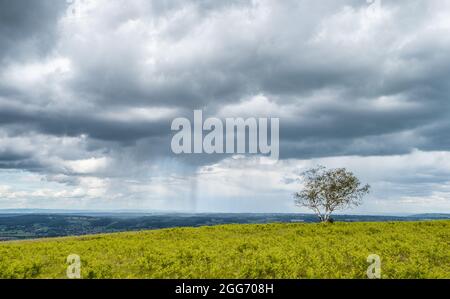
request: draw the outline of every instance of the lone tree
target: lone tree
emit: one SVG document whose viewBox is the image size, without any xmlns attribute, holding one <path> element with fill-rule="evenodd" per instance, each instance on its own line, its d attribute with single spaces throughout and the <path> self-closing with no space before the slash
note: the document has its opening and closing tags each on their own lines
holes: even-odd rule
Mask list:
<svg viewBox="0 0 450 299">
<path fill-rule="evenodd" d="M 332 222 L 331 215 L 334 211 L 359 206 L 364 195 L 368 194 L 370 189 L 370 185 L 365 185 L 361 187 L 361 183 L 357 177 L 351 172 L 343 168 L 327 170 L 323 165 L 306 171 L 302 174 L 305 181 L 304 189 L 300 192 L 295 194 L 295 202 L 297 206 L 309 208 L 315 212 L 322 222 Z"/>
</svg>

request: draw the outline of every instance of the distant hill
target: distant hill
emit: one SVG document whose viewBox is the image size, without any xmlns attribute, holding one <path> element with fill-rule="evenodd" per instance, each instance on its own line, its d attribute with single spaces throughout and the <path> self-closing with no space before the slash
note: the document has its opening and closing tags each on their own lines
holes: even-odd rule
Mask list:
<svg viewBox="0 0 450 299">
<path fill-rule="evenodd" d="M 310 214 L 213 214 L 165 213 L 143 214 L 128 212 L 124 213 L 112 212 L 90 212 L 77 211 L 56 213 L 49 210 L 30 210 L 26 213 L 16 213 L 17 211 L 4 214 L 0 214 L 0 241 L 30 239 L 66 236 L 71 236 L 144 230 L 179 227 L 190 227 L 211 226 L 227 224 L 259 224 L 280 222 L 285 223 L 297 223 L 301 222 L 312 223 L 318 221 L 317 216 Z M 408 221 L 450 219 L 438 214 L 423 214 L 426 216 L 376 216 L 354 215 L 335 215 L 334 220 L 341 222 L 374 222 L 397 221 Z"/>
<path fill-rule="evenodd" d="M 427 214 L 419 214 L 411 215 L 410 217 L 425 219 L 450 219 L 450 214 L 440 213 L 431 213 Z"/>
</svg>

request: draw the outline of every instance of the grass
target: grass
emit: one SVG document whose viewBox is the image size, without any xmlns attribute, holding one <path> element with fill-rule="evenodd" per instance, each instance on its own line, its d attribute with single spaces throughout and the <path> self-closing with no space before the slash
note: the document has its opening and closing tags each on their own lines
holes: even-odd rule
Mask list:
<svg viewBox="0 0 450 299">
<path fill-rule="evenodd" d="M 27 241 L 0 243 L 0 278 L 66 278 L 67 255 L 76 254 L 81 257 L 81 278 L 367 278 L 366 272 L 369 265 L 367 258 L 371 253 L 381 256 L 382 278 L 450 278 L 450 221 L 426 222 L 341 223 L 329 224 L 278 224 L 256 225 L 229 225 L 212 227 L 165 229 L 161 230 Z"/>
</svg>

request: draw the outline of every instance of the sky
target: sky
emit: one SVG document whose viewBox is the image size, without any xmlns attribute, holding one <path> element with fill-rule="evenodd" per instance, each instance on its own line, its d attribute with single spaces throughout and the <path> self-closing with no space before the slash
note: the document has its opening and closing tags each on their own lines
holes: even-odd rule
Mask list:
<svg viewBox="0 0 450 299">
<path fill-rule="evenodd" d="M 293 194 L 303 186 L 298 174 L 319 164 L 331 168 L 346 167 L 373 187 L 361 206 L 345 213 L 385 214 L 450 213 L 450 18 L 450 1 L 432 0 L 323 0 L 229 0 L 151 0 L 40 0 L 0 0 L 0 209 L 24 208 L 209 212 L 307 212 L 294 206 Z M 178 117 L 191 117 L 194 110 L 202 110 L 207 117 L 264 117 L 280 119 L 280 160 L 270 164 L 265 157 L 254 155 L 174 155 L 171 150 L 171 122 Z"/>
</svg>

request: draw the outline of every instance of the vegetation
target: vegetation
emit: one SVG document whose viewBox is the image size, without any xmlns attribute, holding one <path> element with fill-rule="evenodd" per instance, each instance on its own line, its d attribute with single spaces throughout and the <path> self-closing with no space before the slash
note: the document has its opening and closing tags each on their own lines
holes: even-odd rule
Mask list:
<svg viewBox="0 0 450 299">
<path fill-rule="evenodd" d="M 450 278 L 450 221 L 432 221 L 426 222 L 339 223 L 333 224 L 273 224 L 231 225 L 195 228 L 180 228 L 149 231 L 51 239 L 35 241 L 0 242 L 0 278 L 66 278 L 66 260 L 71 253 L 81 256 L 81 274 L 83 278 L 365 278 L 368 266 L 367 257 L 372 254 L 380 255 L 382 262 L 382 278 Z"/>
<path fill-rule="evenodd" d="M 360 205 L 363 196 L 370 192 L 370 186 L 366 185 L 361 187 L 361 183 L 357 177 L 351 172 L 343 168 L 327 170 L 325 167 L 321 166 L 302 173 L 305 181 L 304 188 L 301 192 L 295 194 L 296 204 L 301 207 L 306 207 L 314 211 L 322 222 L 331 222 L 331 214 L 335 211 L 349 208 Z"/>
</svg>

